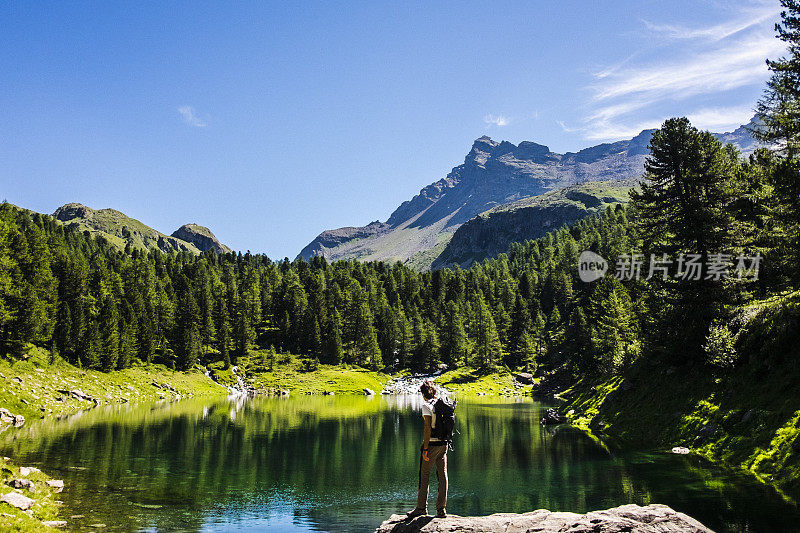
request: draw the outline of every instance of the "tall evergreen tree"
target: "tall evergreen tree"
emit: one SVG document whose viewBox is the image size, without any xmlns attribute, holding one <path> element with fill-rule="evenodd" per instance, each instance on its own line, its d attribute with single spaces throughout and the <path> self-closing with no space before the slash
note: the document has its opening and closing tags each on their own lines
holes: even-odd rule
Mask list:
<svg viewBox="0 0 800 533">
<path fill-rule="evenodd" d="M 767 84 L 767 88 L 757 107 L 759 123 L 753 131 L 755 136 L 777 148 L 779 157 L 775 168 L 771 174 L 771 181 L 777 201 L 774 215 L 785 236 L 776 258 L 782 269 L 788 273 L 794 285 L 800 282 L 800 162 L 797 158 L 800 154 L 800 2 L 796 0 L 780 0 L 784 9 L 781 13 L 781 23 L 776 24 L 777 37 L 787 45 L 788 56 L 774 60 L 768 60 L 767 65 L 772 74 Z"/>
</svg>

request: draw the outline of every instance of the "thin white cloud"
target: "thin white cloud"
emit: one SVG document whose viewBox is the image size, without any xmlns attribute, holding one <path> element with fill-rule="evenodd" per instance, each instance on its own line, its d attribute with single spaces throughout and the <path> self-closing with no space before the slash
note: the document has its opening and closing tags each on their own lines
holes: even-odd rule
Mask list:
<svg viewBox="0 0 800 533">
<path fill-rule="evenodd" d="M 763 84 L 769 74 L 764 60 L 785 55 L 785 45 L 775 37 L 772 21 L 778 19 L 778 2 L 752 2 L 746 6 L 733 8 L 715 24 L 705 27 L 688 27 L 670 24 L 654 24 L 643 20 L 650 39 L 670 43 L 669 50 L 673 58 L 665 61 L 662 56 L 646 61 L 633 61 L 632 57 L 595 73 L 591 85 L 587 87 L 592 94 L 580 129 L 586 139 L 609 140 L 629 137 L 644 129 L 656 127 L 662 122 L 664 109 L 673 108 L 676 114 L 686 114 L 701 128 L 714 130 L 746 123 L 753 114 L 753 101 L 725 108 L 709 107 L 691 113 L 687 101 L 698 96 L 706 100 L 740 88 Z"/>
<path fill-rule="evenodd" d="M 496 116 L 491 114 L 487 114 L 484 118 L 484 122 L 489 125 L 494 125 L 500 127 L 506 126 L 510 123 L 510 119 L 502 115 L 498 115 Z"/>
<path fill-rule="evenodd" d="M 569 133 L 576 132 L 585 131 L 585 127 L 573 127 L 567 126 L 565 122 L 561 120 L 557 120 L 556 123 L 561 127 L 563 131 Z"/>
<path fill-rule="evenodd" d="M 669 64 L 654 64 L 628 69 L 606 77 L 606 81 L 595 86 L 594 101 L 603 101 L 635 95 L 645 95 L 651 99 L 676 98 L 682 99 L 700 94 L 708 94 L 740 87 L 755 83 L 762 83 L 768 71 L 765 62 L 766 57 L 773 57 L 782 53 L 784 49 L 782 43 L 770 35 L 766 39 L 761 37 L 737 42 Z"/>
<path fill-rule="evenodd" d="M 193 127 L 203 128 L 207 126 L 207 124 L 204 120 L 199 117 L 193 107 L 186 105 L 177 108 L 178 113 L 180 114 L 183 121 L 187 124 Z"/>
<path fill-rule="evenodd" d="M 662 124 L 663 120 L 659 119 L 652 119 L 644 121 L 638 122 L 632 124 L 628 123 L 618 123 L 607 121 L 594 123 L 587 127 L 583 128 L 585 138 L 589 140 L 601 141 L 625 139 L 629 139 L 639 134 L 644 130 L 657 128 Z"/>
<path fill-rule="evenodd" d="M 754 114 L 754 105 L 743 105 L 741 106 L 721 107 L 703 108 L 688 114 L 687 117 L 697 128 L 718 132 L 724 132 L 731 131 L 743 124 L 747 124 Z"/>
<path fill-rule="evenodd" d="M 721 40 L 758 25 L 773 18 L 777 11 L 773 3 L 763 3 L 750 6 L 746 6 L 730 20 L 709 27 L 693 28 L 678 25 L 662 24 L 656 24 L 646 20 L 641 20 L 651 34 L 659 34 L 665 38 L 678 40 L 693 39 L 705 39 L 713 41 Z"/>
</svg>

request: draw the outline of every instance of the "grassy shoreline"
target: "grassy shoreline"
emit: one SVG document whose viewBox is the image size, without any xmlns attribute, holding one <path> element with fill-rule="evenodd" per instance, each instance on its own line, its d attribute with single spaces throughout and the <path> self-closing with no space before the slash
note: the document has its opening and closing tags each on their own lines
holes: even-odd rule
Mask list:
<svg viewBox="0 0 800 533">
<path fill-rule="evenodd" d="M 186 398 L 223 398 L 231 392 L 224 385 L 236 385 L 236 378 L 230 368 L 208 368 L 209 375 L 199 367 L 185 372 L 175 371 L 159 364 L 137 365 L 121 371 L 105 372 L 78 368 L 40 348 L 28 346 L 20 359 L 0 359 L 0 406 L 13 414 L 25 416 L 25 425 L 43 418 L 57 418 L 100 406 L 173 401 Z M 278 389 L 289 390 L 291 394 L 302 394 L 331 392 L 337 394 L 363 394 L 363 388 L 369 388 L 379 394 L 389 375 L 354 367 L 321 365 L 314 371 L 304 371 L 302 360 L 296 356 L 282 355 L 272 371 L 261 372 L 257 365 L 262 355 L 256 352 L 240 361 L 240 373 L 247 384 L 262 392 L 271 392 Z M 12 458 L 2 458 L 2 481 L 0 495 L 14 490 L 35 501 L 31 510 L 23 511 L 7 503 L 0 503 L 0 530 L 25 532 L 51 529 L 42 522 L 58 519 L 59 505 L 55 490 L 46 483 L 50 480 L 46 472 L 33 472 L 26 477 L 19 474 L 21 466 Z M 26 488 L 14 489 L 6 483 L 19 478 L 30 479 L 35 485 L 34 493 Z M 0 431 L 13 430 L 8 424 L 0 424 Z"/>
<path fill-rule="evenodd" d="M 746 368 L 718 377 L 697 368 L 677 368 L 659 369 L 649 366 L 638 366 L 625 376 L 605 379 L 584 379 L 565 389 L 558 395 L 564 402 L 560 409 L 569 423 L 614 446 L 629 449 L 662 449 L 666 451 L 676 447 L 688 448 L 690 452 L 726 467 L 744 471 L 774 488 L 785 499 L 796 502 L 800 499 L 800 400 L 794 387 L 800 377 L 792 364 L 764 375 Z"/>
</svg>

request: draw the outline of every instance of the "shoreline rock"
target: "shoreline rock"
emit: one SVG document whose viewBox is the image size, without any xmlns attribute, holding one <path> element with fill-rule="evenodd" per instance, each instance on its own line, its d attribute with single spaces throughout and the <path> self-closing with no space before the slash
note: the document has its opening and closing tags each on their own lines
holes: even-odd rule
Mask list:
<svg viewBox="0 0 800 533">
<path fill-rule="evenodd" d="M 452 515 L 441 520 L 428 515 L 407 521 L 403 515 L 393 515 L 376 529 L 376 533 L 404 533 L 495 532 L 511 533 L 533 531 L 544 533 L 566 532 L 575 533 L 619 533 L 623 532 L 642 533 L 669 533 L 673 532 L 694 533 L 714 533 L 698 521 L 665 505 L 655 504 L 644 506 L 630 504 L 614 508 L 582 514 L 563 512 L 553 512 L 542 509 L 523 514 L 501 513 L 480 517 L 463 517 Z"/>
</svg>

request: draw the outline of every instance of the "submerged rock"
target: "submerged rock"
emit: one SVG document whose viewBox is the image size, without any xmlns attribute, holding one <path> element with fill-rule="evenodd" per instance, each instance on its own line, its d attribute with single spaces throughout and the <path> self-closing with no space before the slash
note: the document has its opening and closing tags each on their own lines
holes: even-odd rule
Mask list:
<svg viewBox="0 0 800 533">
<path fill-rule="evenodd" d="M 42 524 L 49 527 L 58 528 L 62 528 L 67 526 L 67 521 L 61 520 L 51 520 L 49 521 L 43 521 Z"/>
<path fill-rule="evenodd" d="M 566 419 L 556 411 L 551 408 L 546 411 L 545 415 L 541 418 L 540 423 L 543 425 L 551 425 L 563 423 Z"/>
<path fill-rule="evenodd" d="M 696 520 L 665 505 L 653 504 L 643 507 L 632 504 L 605 510 L 589 512 L 583 515 L 566 512 L 552 512 L 544 509 L 522 514 L 502 513 L 479 517 L 461 517 L 452 515 L 442 519 L 424 516 L 409 521 L 400 515 L 393 515 L 376 529 L 376 533 L 409 533 L 422 532 L 429 533 L 466 532 L 520 532 L 534 531 L 542 533 L 558 532 L 583 533 L 668 533 L 672 532 L 695 533 L 712 533 L 712 531 Z"/>
</svg>

